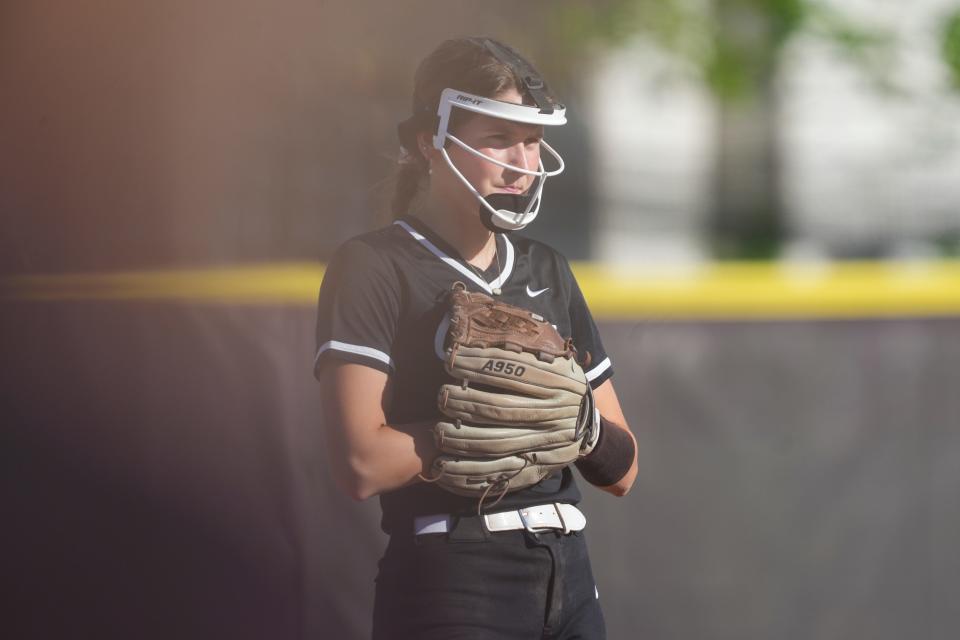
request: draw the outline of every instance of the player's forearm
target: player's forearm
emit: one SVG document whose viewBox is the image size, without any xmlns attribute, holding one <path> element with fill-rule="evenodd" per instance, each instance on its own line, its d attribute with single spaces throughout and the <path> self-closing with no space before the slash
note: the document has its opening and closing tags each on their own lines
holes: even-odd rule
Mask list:
<svg viewBox="0 0 960 640">
<path fill-rule="evenodd" d="M 615 496 L 621 497 L 627 494 L 632 487 L 638 474 L 638 465 L 637 461 L 638 451 L 636 437 L 627 429 L 623 429 L 626 431 L 633 443 L 633 462 L 627 474 L 614 484 L 606 486 L 598 486 L 598 488 Z"/>
<path fill-rule="evenodd" d="M 408 485 L 418 480 L 418 474 L 428 475 L 430 465 L 437 454 L 432 434 L 427 423 L 417 423 L 397 426 L 383 425 L 372 431 L 363 441 L 352 443 L 348 457 L 349 464 L 348 493 L 358 501 Z"/>
<path fill-rule="evenodd" d="M 602 490 L 618 497 L 626 495 L 632 486 L 638 473 L 637 457 L 638 452 L 636 439 L 628 427 L 623 426 L 604 417 L 599 441 L 591 454 L 577 461 L 576 465 L 585 479 Z"/>
</svg>

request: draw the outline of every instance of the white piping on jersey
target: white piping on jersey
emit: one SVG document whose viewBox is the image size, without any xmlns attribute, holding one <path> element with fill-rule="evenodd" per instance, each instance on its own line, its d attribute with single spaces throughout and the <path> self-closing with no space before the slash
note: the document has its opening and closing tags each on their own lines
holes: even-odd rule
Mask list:
<svg viewBox="0 0 960 640">
<path fill-rule="evenodd" d="M 315 358 L 314 365 L 315 366 L 321 354 L 326 350 L 331 349 L 366 356 L 378 360 L 387 364 L 391 369 L 395 369 L 395 364 L 391 357 L 387 354 L 374 348 L 363 346 L 350 344 L 334 340 L 330 340 L 323 344 L 318 350 Z"/>
<path fill-rule="evenodd" d="M 458 271 L 480 287 L 489 294 L 493 295 L 493 289 L 501 287 L 508 278 L 512 271 L 515 255 L 514 247 L 507 237 L 503 236 L 506 248 L 506 260 L 501 274 L 489 284 L 463 264 L 448 255 L 436 246 L 422 234 L 417 231 L 404 221 L 398 220 L 393 223 L 399 225 L 415 239 L 437 257 L 449 266 Z"/>
<path fill-rule="evenodd" d="M 611 362 L 609 357 L 607 357 L 596 366 L 589 371 L 584 373 L 587 380 L 592 382 L 595 379 L 605 371 L 611 366 Z"/>
</svg>

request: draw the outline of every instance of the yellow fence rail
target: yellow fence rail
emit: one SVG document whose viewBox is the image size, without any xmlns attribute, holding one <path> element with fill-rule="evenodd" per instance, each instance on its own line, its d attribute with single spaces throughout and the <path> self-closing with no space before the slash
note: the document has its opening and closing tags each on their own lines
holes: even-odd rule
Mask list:
<svg viewBox="0 0 960 640">
<path fill-rule="evenodd" d="M 960 261 L 935 261 L 927 262 L 851 262 L 811 264 L 750 263 L 712 263 L 682 269 L 619 267 L 595 263 L 575 263 L 574 272 L 597 319 L 624 319 L 642 317 L 716 319 L 817 317 L 821 318 L 923 316 L 960 316 Z M 41 301 L 128 300 L 217 304 L 314 306 L 325 267 L 319 263 L 281 263 L 195 269 L 145 270 L 120 272 L 22 276 L 0 279 L 2 298 Z"/>
</svg>

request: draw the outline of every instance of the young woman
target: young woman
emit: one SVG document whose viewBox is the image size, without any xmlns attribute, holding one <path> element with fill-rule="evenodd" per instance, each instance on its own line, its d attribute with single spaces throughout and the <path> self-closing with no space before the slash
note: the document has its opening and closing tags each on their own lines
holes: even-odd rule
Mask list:
<svg viewBox="0 0 960 640">
<path fill-rule="evenodd" d="M 484 37 L 445 41 L 419 65 L 415 78 L 413 114 L 399 126 L 402 150 L 392 225 L 351 239 L 338 250 L 328 266 L 319 297 L 315 374 L 321 383 L 324 426 L 331 474 L 345 492 L 359 500 L 379 494 L 383 512 L 382 527 L 391 539 L 378 567 L 373 638 L 605 638 L 604 624 L 584 539 L 585 517 L 575 506 L 582 496 L 569 466 L 531 487 L 508 493 L 489 512 L 477 515 L 477 502 L 424 481 L 438 452 L 430 429 L 438 422 L 437 391 L 450 380 L 443 367 L 443 340 L 447 325 L 445 299 L 454 281 L 542 315 L 591 360 L 583 367 L 600 413 L 599 440 L 592 452 L 575 463 L 584 478 L 614 496 L 626 495 L 636 476 L 636 446 L 613 387 L 611 363 L 566 259 L 548 246 L 512 233 L 526 226 L 538 213 L 546 179 L 562 170 L 562 159 L 543 140 L 545 128 L 565 123 L 563 106 L 555 101 L 533 67 L 509 47 Z M 553 156 L 546 170 L 541 149 Z"/>
</svg>

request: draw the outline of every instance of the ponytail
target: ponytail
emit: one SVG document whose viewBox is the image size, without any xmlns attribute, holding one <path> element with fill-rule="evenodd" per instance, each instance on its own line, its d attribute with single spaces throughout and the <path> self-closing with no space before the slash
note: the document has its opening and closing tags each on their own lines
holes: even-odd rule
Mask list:
<svg viewBox="0 0 960 640">
<path fill-rule="evenodd" d="M 391 203 L 391 212 L 395 220 L 409 212 L 410 206 L 420 190 L 421 183 L 426 173 L 419 162 L 413 161 L 400 162 L 396 177 L 396 182 Z"/>
</svg>

